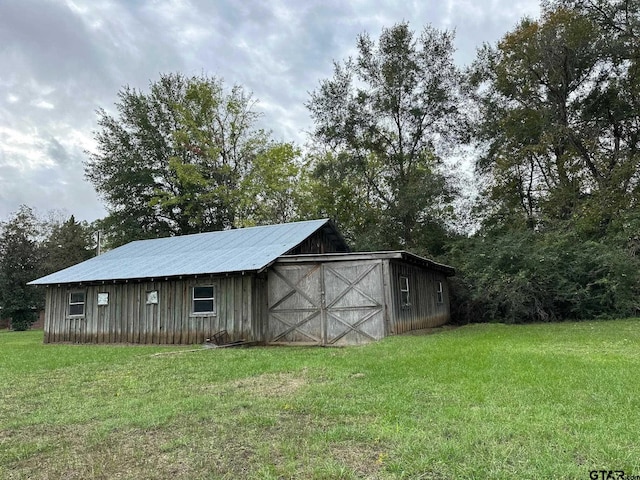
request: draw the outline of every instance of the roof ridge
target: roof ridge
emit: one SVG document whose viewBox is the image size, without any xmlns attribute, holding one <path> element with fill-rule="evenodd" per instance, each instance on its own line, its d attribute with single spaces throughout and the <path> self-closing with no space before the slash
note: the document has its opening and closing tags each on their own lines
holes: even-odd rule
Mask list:
<svg viewBox="0 0 640 480">
<path fill-rule="evenodd" d="M 132 243 L 153 241 L 171 239 L 188 237 L 209 235 L 213 234 L 231 232 L 246 231 L 256 229 L 274 228 L 293 225 L 297 225 L 305 223 L 323 222 L 325 223 L 331 220 L 328 218 L 321 218 L 323 219 L 304 220 L 279 224 L 257 225 L 245 227 L 224 229 L 225 230 L 214 230 L 205 232 L 201 232 L 185 234 L 171 235 L 163 237 L 144 239 L 136 239 L 121 246 L 128 245 Z"/>
</svg>

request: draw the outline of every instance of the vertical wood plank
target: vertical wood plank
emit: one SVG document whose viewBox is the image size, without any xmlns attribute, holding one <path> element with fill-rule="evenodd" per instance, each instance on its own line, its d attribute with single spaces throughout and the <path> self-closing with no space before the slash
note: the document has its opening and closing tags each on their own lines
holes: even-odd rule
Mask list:
<svg viewBox="0 0 640 480">
<path fill-rule="evenodd" d="M 60 294 L 60 289 L 58 288 L 51 287 L 51 311 L 48 315 L 47 312 L 44 313 L 50 317 L 49 343 L 53 343 L 59 341 L 56 337 L 56 330 L 61 318 L 63 318 L 64 312 L 61 311 L 58 304 L 58 298 Z"/>
<path fill-rule="evenodd" d="M 60 293 L 60 288 L 50 287 L 51 305 L 51 310 L 48 314 L 45 310 L 45 315 L 49 316 L 49 343 L 53 343 L 57 341 L 55 333 L 56 333 L 56 328 L 60 318 L 62 318 L 63 314 L 60 310 L 58 305 L 57 298 Z"/>
<path fill-rule="evenodd" d="M 240 339 L 242 335 L 242 307 L 243 301 L 242 292 L 243 294 L 242 285 L 242 277 L 235 277 L 234 286 L 234 339 Z"/>
<path fill-rule="evenodd" d="M 66 300 L 67 290 L 62 287 L 59 291 L 59 295 L 57 295 L 58 309 L 59 309 L 60 315 L 56 322 L 55 332 L 56 342 L 60 342 L 65 341 L 64 335 L 65 327 L 67 322 L 66 317 L 67 314 L 66 309 Z"/>
<path fill-rule="evenodd" d="M 90 286 L 85 289 L 85 306 L 83 318 L 78 322 L 78 334 L 77 343 L 86 343 L 87 341 L 88 322 L 94 310 L 94 306 L 97 302 L 94 293 L 94 288 Z"/>
<path fill-rule="evenodd" d="M 51 287 L 46 291 L 45 304 L 44 342 L 105 343 L 188 343 L 200 343 L 221 330 L 227 330 L 233 339 L 264 340 L 268 323 L 267 318 L 268 296 L 266 274 L 260 279 L 255 275 L 235 275 L 195 281 L 191 279 L 150 282 L 127 282 L 85 286 L 85 316 L 81 319 L 68 317 L 68 296 L 70 291 L 82 289 L 76 286 Z M 215 286 L 216 313 L 212 315 L 191 316 L 191 287 L 194 283 Z M 146 306 L 146 291 L 157 290 L 159 295 L 159 304 Z M 110 294 L 108 305 L 97 306 L 97 295 L 102 292 Z"/>
<path fill-rule="evenodd" d="M 243 300 L 242 325 L 243 323 L 242 332 L 242 338 L 249 340 L 252 336 L 251 328 L 252 320 L 251 316 L 252 294 L 252 282 L 253 276 L 247 276 L 243 277 L 243 292 L 242 296 Z"/>
<path fill-rule="evenodd" d="M 164 291 L 170 286 L 170 282 L 160 282 L 158 285 L 159 299 L 159 303 L 164 329 L 164 343 L 169 344 L 173 343 L 173 322 L 174 318 L 171 314 L 169 301 L 171 301 Z"/>
<path fill-rule="evenodd" d="M 396 331 L 394 306 L 392 296 L 391 273 L 390 267 L 388 258 L 382 261 L 382 275 L 384 298 L 384 314 L 385 336 L 395 334 Z"/>
<path fill-rule="evenodd" d="M 174 326 L 174 343 L 178 344 L 182 343 L 182 337 L 181 333 L 182 329 L 182 320 L 184 316 L 183 300 L 182 295 L 183 283 L 179 282 L 175 282 L 172 286 L 173 294 L 173 298 L 172 296 L 174 302 L 173 306 Z"/>
<path fill-rule="evenodd" d="M 154 320 L 155 342 L 157 344 L 163 343 L 164 326 L 162 324 L 160 312 L 160 303 L 152 305 L 151 313 Z M 140 292 L 140 296 L 139 300 L 143 306 L 146 304 L 146 290 L 157 290 L 155 282 L 150 284 Z"/>
<path fill-rule="evenodd" d="M 52 288 L 46 288 L 45 293 L 45 309 L 44 330 L 44 334 L 43 343 L 50 343 L 51 316 L 52 306 Z"/>
<path fill-rule="evenodd" d="M 185 283 L 182 288 L 183 310 L 181 343 L 185 344 L 189 344 L 189 322 L 191 306 L 191 285 Z"/>
</svg>

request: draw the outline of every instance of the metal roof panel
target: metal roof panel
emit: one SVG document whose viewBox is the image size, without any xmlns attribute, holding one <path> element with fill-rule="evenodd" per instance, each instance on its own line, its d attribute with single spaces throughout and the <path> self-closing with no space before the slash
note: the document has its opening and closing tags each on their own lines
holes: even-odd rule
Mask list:
<svg viewBox="0 0 640 480">
<path fill-rule="evenodd" d="M 265 267 L 298 245 L 315 232 L 331 222 L 327 219 L 308 221 L 205 233 L 147 240 L 135 241 L 78 264 L 30 282 L 37 285 L 166 277 L 183 275 L 216 274 L 231 272 L 256 271 Z"/>
</svg>

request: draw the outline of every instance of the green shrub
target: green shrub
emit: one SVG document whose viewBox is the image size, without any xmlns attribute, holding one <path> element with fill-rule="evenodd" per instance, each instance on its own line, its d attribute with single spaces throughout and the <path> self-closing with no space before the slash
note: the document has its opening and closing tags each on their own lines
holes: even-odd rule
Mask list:
<svg viewBox="0 0 640 480">
<path fill-rule="evenodd" d="M 621 243 L 610 240 L 597 241 L 580 239 L 574 232 L 546 232 L 520 231 L 504 233 L 494 237 L 490 235 L 461 240 L 451 252 L 449 260 L 457 269 L 457 275 L 452 284 L 452 306 L 454 319 L 460 323 L 495 321 L 511 323 L 573 319 L 588 319 L 635 315 L 640 309 L 637 299 L 640 282 L 640 262 Z"/>
<path fill-rule="evenodd" d="M 11 313 L 11 325 L 13 330 L 18 331 L 25 331 L 29 329 L 36 319 L 36 314 L 31 310 L 17 310 Z"/>
</svg>

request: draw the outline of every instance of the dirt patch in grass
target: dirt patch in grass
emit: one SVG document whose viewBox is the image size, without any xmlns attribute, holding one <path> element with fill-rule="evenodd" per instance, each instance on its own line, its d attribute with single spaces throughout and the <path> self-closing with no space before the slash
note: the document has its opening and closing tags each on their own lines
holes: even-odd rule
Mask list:
<svg viewBox="0 0 640 480">
<path fill-rule="evenodd" d="M 305 385 L 307 384 L 307 380 L 298 373 L 278 373 L 274 374 L 264 374 L 253 377 L 249 377 L 232 383 L 231 387 L 237 389 L 245 390 L 256 395 L 266 397 L 276 397 L 292 395 Z"/>
<path fill-rule="evenodd" d="M 340 464 L 346 467 L 360 477 L 367 478 L 378 478 L 378 474 L 385 468 L 389 460 L 389 456 L 388 451 L 385 451 L 384 446 L 379 444 L 366 444 L 351 442 L 346 443 L 332 444 L 329 450 L 331 457 Z"/>
<path fill-rule="evenodd" d="M 267 373 L 251 377 L 244 378 L 224 384 L 216 384 L 203 386 L 201 390 L 211 393 L 226 394 L 224 393 L 239 394 L 245 394 L 251 396 L 270 398 L 284 397 L 293 395 L 308 383 L 305 371 L 292 373 Z"/>
</svg>

